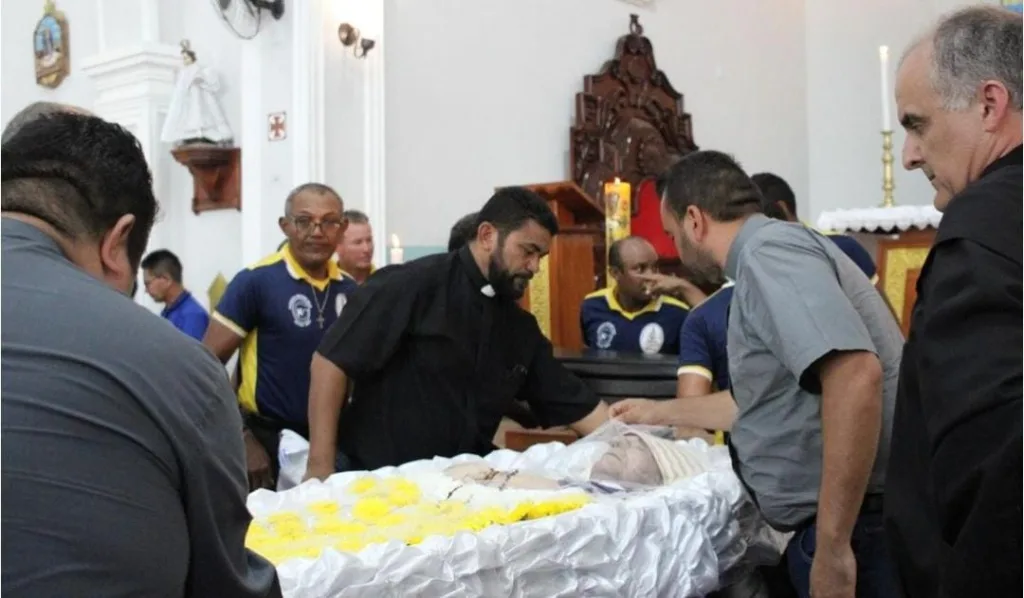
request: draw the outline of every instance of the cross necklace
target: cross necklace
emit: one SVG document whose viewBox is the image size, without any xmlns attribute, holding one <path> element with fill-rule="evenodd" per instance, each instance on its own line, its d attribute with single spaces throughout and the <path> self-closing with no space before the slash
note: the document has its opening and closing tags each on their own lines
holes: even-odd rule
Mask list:
<svg viewBox="0 0 1024 598">
<path fill-rule="evenodd" d="M 329 281 L 327 286 L 324 299 L 322 305 L 320 302 L 316 291 L 316 287 L 310 282 L 310 286 L 313 293 L 313 298 L 318 311 L 316 319 L 318 325 L 320 329 L 324 328 L 325 319 L 324 312 L 326 308 L 330 292 L 330 284 Z"/>
</svg>

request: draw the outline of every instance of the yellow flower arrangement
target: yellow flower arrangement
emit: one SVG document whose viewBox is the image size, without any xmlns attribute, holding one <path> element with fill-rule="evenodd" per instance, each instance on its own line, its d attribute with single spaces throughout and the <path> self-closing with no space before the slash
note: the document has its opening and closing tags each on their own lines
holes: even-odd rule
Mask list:
<svg viewBox="0 0 1024 598">
<path fill-rule="evenodd" d="M 395 541 L 414 546 L 431 536 L 453 536 L 460 532 L 476 532 L 495 525 L 509 525 L 517 522 L 553 516 L 581 508 L 591 501 L 584 493 L 557 496 L 547 500 L 522 502 L 510 508 L 495 506 L 473 508 L 457 500 L 423 501 L 421 489 L 413 482 L 402 478 L 379 479 L 373 476 L 364 476 L 351 483 L 345 490 L 356 498 L 349 509 L 334 500 L 317 501 L 305 505 L 304 512 L 280 511 L 258 519 L 252 523 L 246 537 L 246 545 L 275 564 L 297 558 L 317 558 L 325 548 L 330 548 L 347 553 L 357 553 L 372 544 Z"/>
</svg>

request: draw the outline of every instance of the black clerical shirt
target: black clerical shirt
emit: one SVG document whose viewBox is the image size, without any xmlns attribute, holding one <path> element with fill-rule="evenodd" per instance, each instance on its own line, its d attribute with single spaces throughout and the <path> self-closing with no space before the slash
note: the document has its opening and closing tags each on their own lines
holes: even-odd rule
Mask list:
<svg viewBox="0 0 1024 598">
<path fill-rule="evenodd" d="M 428 256 L 409 263 L 380 270 L 353 294 L 339 319 L 327 333 L 317 352 L 341 368 L 354 383 L 353 400 L 340 415 L 338 449 L 352 459 L 356 467 L 371 469 L 437 456 L 450 457 L 464 452 L 483 454 L 493 449 L 492 439 L 504 412 L 516 397 L 527 402 L 543 426 L 571 424 L 589 415 L 600 402 L 597 396 L 553 357 L 551 345 L 542 334 L 534 317 L 507 298 L 495 297 L 467 246 L 454 253 Z"/>
<path fill-rule="evenodd" d="M 989 166 L 980 178 L 955 197 L 946 210 L 917 284 L 918 295 L 902 360 L 885 497 L 886 526 L 906 598 L 1018 595 L 1021 586 L 1022 418 L 1022 188 L 1022 152 L 1020 147 Z"/>
</svg>

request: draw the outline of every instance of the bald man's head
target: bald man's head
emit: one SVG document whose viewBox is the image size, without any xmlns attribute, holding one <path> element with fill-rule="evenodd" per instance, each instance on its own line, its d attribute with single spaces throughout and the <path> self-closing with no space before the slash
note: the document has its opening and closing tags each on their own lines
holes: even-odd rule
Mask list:
<svg viewBox="0 0 1024 598">
<path fill-rule="evenodd" d="M 641 276 L 657 272 L 658 255 L 653 245 L 647 240 L 638 236 L 630 236 L 615 242 L 610 246 L 608 254 L 608 263 L 612 276 L 616 283 L 620 297 L 636 306 L 646 303 L 649 299 L 646 289 L 646 283 Z"/>
<path fill-rule="evenodd" d="M 5 144 L 27 124 L 34 121 L 42 116 L 60 113 L 72 113 L 88 115 L 93 114 L 82 108 L 67 104 L 41 101 L 32 103 L 17 113 L 7 124 L 3 131 L 0 143 Z"/>
</svg>

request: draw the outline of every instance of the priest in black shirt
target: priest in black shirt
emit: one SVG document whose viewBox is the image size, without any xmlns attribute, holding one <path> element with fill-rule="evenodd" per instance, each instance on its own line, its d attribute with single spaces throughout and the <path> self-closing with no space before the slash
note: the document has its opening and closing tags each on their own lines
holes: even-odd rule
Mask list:
<svg viewBox="0 0 1024 598">
<path fill-rule="evenodd" d="M 313 356 L 309 412 L 311 444 L 307 477 L 325 478 L 338 469 L 373 469 L 436 456 L 449 457 L 462 453 L 485 454 L 494 449 L 491 440 L 507 407 L 516 397 L 525 400 L 544 426 L 568 425 L 581 436 L 590 433 L 607 420 L 607 405 L 553 357 L 551 344 L 542 334 L 534 317 L 517 305 L 559 229 L 554 215 L 540 195 L 520 187 L 500 189 L 480 210 L 475 239 L 457 251 L 425 257 L 406 264 L 381 269 L 354 295 Z M 354 384 L 354 396 L 342 413 L 343 398 L 350 379 Z"/>
<path fill-rule="evenodd" d="M 936 189 L 935 206 L 944 214 L 917 283 L 918 293 L 901 367 L 885 498 L 885 519 L 905 598 L 1017 596 L 1021 591 L 1022 463 L 1022 291 L 1022 94 L 1021 79 L 1022 17 L 997 7 L 975 6 L 952 15 L 907 53 L 897 74 L 896 97 L 900 121 L 907 132 L 902 158 L 907 169 L 921 168 Z"/>
</svg>

